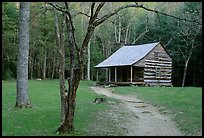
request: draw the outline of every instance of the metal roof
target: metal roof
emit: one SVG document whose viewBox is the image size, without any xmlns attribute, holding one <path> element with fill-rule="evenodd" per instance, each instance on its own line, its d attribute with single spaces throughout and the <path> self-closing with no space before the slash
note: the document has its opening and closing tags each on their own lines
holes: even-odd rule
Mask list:
<svg viewBox="0 0 204 138">
<path fill-rule="evenodd" d="M 114 53 L 112 55 L 102 62 L 95 66 L 97 68 L 102 68 L 114 66 L 123 66 L 132 65 L 137 62 L 148 54 L 153 48 L 159 44 L 159 42 L 155 42 L 157 43 L 153 43 L 138 45 L 127 45 L 123 46 Z"/>
</svg>

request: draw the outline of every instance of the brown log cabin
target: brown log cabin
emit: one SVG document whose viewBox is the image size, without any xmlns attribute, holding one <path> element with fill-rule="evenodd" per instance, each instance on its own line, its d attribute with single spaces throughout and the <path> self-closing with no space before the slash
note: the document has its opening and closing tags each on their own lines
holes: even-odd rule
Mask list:
<svg viewBox="0 0 204 138">
<path fill-rule="evenodd" d="M 97 70 L 101 68 L 106 68 L 108 71 L 108 83 L 116 84 L 119 85 L 130 84 L 137 85 L 141 84 L 147 86 L 172 86 L 172 59 L 171 57 L 163 46 L 160 42 L 155 42 L 157 43 L 153 43 L 138 45 L 124 45 L 120 48 L 118 50 L 105 60 L 99 64 L 94 67 L 98 69 Z"/>
</svg>

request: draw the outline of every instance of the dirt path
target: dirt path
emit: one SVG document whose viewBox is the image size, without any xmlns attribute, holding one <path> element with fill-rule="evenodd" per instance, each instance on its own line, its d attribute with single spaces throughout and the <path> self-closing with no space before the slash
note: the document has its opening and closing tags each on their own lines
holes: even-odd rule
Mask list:
<svg viewBox="0 0 204 138">
<path fill-rule="evenodd" d="M 166 115 L 160 113 L 156 107 L 149 104 L 145 103 L 141 100 L 137 98 L 132 96 L 128 96 L 120 95 L 113 93 L 110 89 L 101 87 L 91 87 L 92 90 L 98 94 L 107 96 L 108 97 L 115 98 L 121 100 L 124 106 L 123 110 L 127 110 L 126 111 L 131 113 L 132 114 L 131 118 L 129 115 L 127 118 L 127 123 L 124 125 L 127 130 L 126 136 L 181 136 L 183 135 L 180 131 L 176 126 L 176 124 L 172 121 L 170 117 Z"/>
</svg>

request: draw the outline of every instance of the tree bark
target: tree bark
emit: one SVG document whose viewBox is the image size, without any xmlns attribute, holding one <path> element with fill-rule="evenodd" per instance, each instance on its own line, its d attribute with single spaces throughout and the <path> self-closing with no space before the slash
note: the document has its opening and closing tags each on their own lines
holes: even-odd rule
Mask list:
<svg viewBox="0 0 204 138">
<path fill-rule="evenodd" d="M 183 78 L 182 83 L 182 87 L 184 87 L 185 83 L 186 75 L 189 61 L 191 57 L 192 53 L 192 50 L 194 49 L 191 49 L 190 53 L 186 61 L 184 69 Z"/>
<path fill-rule="evenodd" d="M 52 68 L 50 64 L 50 71 L 51 73 L 50 72 L 51 75 L 52 80 L 53 79 L 55 74 L 56 66 L 55 68 L 56 64 L 55 57 L 53 61 Z M 52 70 L 52 73 L 51 71 Z"/>
<path fill-rule="evenodd" d="M 20 2 L 20 14 L 19 33 L 19 47 L 17 61 L 17 88 L 16 103 L 15 107 L 22 108 L 27 107 L 31 107 L 31 104 L 29 100 L 28 93 L 28 65 L 29 47 L 29 28 L 30 10 L 30 2 Z"/>
<path fill-rule="evenodd" d="M 67 109 L 65 112 L 65 119 L 61 125 L 58 129 L 58 132 L 64 133 L 65 132 L 69 132 L 74 130 L 74 115 L 76 99 L 76 93 L 81 79 L 82 71 L 81 72 L 83 63 L 79 61 L 77 65 L 75 61 L 76 57 L 75 55 L 76 49 L 76 44 L 74 40 L 75 40 L 74 32 L 74 28 L 72 22 L 71 15 L 68 13 L 66 16 L 66 21 L 68 37 L 68 43 L 70 54 L 70 76 L 68 80 L 68 85 L 69 89 L 68 90 L 68 96 L 65 103 L 66 103 L 68 108 Z M 67 8 L 68 10 L 68 6 L 67 4 Z"/>
<path fill-rule="evenodd" d="M 32 52 L 30 51 L 29 61 L 29 65 L 30 75 L 30 79 L 32 79 L 33 75 L 33 64 L 32 60 L 33 62 L 32 56 Z"/>
<path fill-rule="evenodd" d="M 122 42 L 121 41 L 121 29 L 122 31 L 121 27 L 121 23 L 120 14 L 119 17 L 119 28 L 118 32 L 119 30 L 118 35 L 118 43 Z"/>
<path fill-rule="evenodd" d="M 87 80 L 90 80 L 90 41 L 88 44 L 88 51 L 87 49 L 88 53 L 88 57 L 87 68 Z"/>
<path fill-rule="evenodd" d="M 44 57 L 43 70 L 43 79 L 46 79 L 46 59 L 47 61 L 46 51 Z"/>
<path fill-rule="evenodd" d="M 131 24 L 131 22 L 130 22 L 127 27 L 126 30 L 125 40 L 125 44 L 127 44 L 128 40 L 129 29 Z"/>
<path fill-rule="evenodd" d="M 62 28 L 60 32 L 59 26 L 59 22 L 57 14 L 57 12 L 54 8 L 55 23 L 55 27 L 56 39 L 57 44 L 59 48 L 59 56 L 61 60 L 60 59 L 59 66 L 59 74 L 60 88 L 61 104 L 61 116 L 60 120 L 62 124 L 65 120 L 65 112 L 67 109 L 66 103 L 65 99 L 66 101 L 65 86 L 65 57 L 64 40 L 64 19 L 61 20 L 63 20 L 61 24 L 61 28 Z M 61 17 L 64 18 L 64 17 L 65 16 Z"/>
</svg>

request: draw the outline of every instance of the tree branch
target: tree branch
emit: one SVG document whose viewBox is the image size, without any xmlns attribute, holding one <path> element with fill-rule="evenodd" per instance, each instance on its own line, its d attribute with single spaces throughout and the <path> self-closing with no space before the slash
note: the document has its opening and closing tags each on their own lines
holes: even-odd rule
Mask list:
<svg viewBox="0 0 204 138">
<path fill-rule="evenodd" d="M 202 23 L 197 22 L 199 21 L 194 20 L 190 20 L 183 18 L 182 18 L 172 15 L 165 13 L 159 11 L 154 9 L 153 11 L 153 9 L 149 9 L 149 8 L 143 6 L 143 4 L 140 4 L 136 3 L 134 4 L 122 6 L 118 8 L 112 12 L 103 16 L 103 17 L 98 20 L 95 21 L 94 24 L 96 26 L 100 25 L 102 23 L 108 19 L 109 18 L 116 14 L 120 11 L 124 9 L 133 7 L 137 8 L 141 8 L 147 11 L 154 12 L 154 13 L 163 15 L 174 18 L 180 20 L 191 22 L 194 22 L 200 25 L 202 25 Z"/>
<path fill-rule="evenodd" d="M 144 7 L 143 5 L 138 7 L 146 10 L 149 11 L 163 15 L 174 18 L 180 20 L 191 22 L 194 22 L 200 25 L 202 25 L 202 23 L 197 22 L 199 21 L 194 20 L 190 20 L 183 18 L 182 18 L 172 15 L 158 11 L 159 10 L 148 9 L 150 8 Z"/>
<path fill-rule="evenodd" d="M 104 6 L 105 2 L 101 2 L 98 6 L 96 10 L 94 16 L 93 14 L 93 19 L 94 21 L 97 17 L 102 7 Z"/>
<path fill-rule="evenodd" d="M 54 4 L 51 2 L 48 3 L 48 4 L 55 8 L 55 9 L 64 13 L 68 13 L 68 11 L 59 6 Z"/>
<path fill-rule="evenodd" d="M 145 29 L 146 30 L 142 32 L 132 43 L 133 44 L 137 41 L 144 35 L 149 32 L 149 30 L 146 25 Z"/>
<path fill-rule="evenodd" d="M 85 16 L 89 18 L 91 18 L 91 16 L 86 13 L 82 12 L 78 12 L 77 15 L 80 14 Z M 109 19 L 106 19 L 109 21 L 114 24 L 115 24 L 115 21 L 113 21 Z M 100 20 L 98 19 L 101 19 L 97 17 L 96 19 Z M 76 16 L 76 15 L 75 14 L 75 16 Z"/>
<path fill-rule="evenodd" d="M 89 17 L 93 17 L 94 8 L 95 6 L 95 2 L 92 2 L 91 9 L 91 16 Z"/>
<path fill-rule="evenodd" d="M 70 29 L 69 32 L 70 30 L 72 35 L 73 41 L 72 43 L 74 44 L 77 51 L 77 55 L 79 58 L 79 49 L 76 43 L 75 34 L 75 30 L 72 19 L 71 15 L 69 11 L 69 7 L 66 1 L 65 3 L 66 9 L 67 13 L 66 11 L 67 16 L 66 16 L 68 21 L 70 25 Z"/>
</svg>

